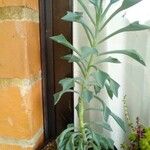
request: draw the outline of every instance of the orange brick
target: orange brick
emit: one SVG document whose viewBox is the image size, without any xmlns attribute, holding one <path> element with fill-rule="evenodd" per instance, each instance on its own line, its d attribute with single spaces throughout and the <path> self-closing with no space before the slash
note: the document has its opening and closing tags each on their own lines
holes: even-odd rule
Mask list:
<svg viewBox="0 0 150 150">
<path fill-rule="evenodd" d="M 21 96 L 19 88 L 15 87 L 11 87 L 2 89 L 0 89 L 0 99 L 1 101 L 0 106 L 0 136 L 12 138 L 21 139 L 30 139 L 38 132 L 39 128 L 41 128 L 43 124 L 42 106 L 41 89 L 41 82 L 39 81 L 35 84 L 34 84 L 32 88 L 26 96 L 24 97 Z"/>
<path fill-rule="evenodd" d="M 0 146 L 0 150 L 36 150 L 33 148 L 23 148 L 19 146 L 13 145 L 5 145 L 1 144 Z"/>
<path fill-rule="evenodd" d="M 39 128 L 43 126 L 43 116 L 42 101 L 42 96 L 41 92 L 42 94 L 41 87 L 41 81 L 39 81 L 36 83 L 35 84 L 31 90 L 31 92 L 25 96 L 25 98 L 30 100 L 31 104 L 31 113 L 32 119 L 30 120 L 31 128 L 32 128 L 31 133 L 33 135 L 35 135 L 39 129 Z"/>
<path fill-rule="evenodd" d="M 10 21 L 6 21 L 1 23 L 0 24 L 0 54 L 1 52 L 0 59 L 0 78 L 22 78 L 37 74 L 40 70 L 40 59 L 39 30 L 39 25 L 38 23 L 30 22 Z"/>
<path fill-rule="evenodd" d="M 38 5 L 38 0 L 0 0 L 0 7 L 9 6 L 25 6 L 33 9 L 38 10 L 39 6 Z"/>
</svg>

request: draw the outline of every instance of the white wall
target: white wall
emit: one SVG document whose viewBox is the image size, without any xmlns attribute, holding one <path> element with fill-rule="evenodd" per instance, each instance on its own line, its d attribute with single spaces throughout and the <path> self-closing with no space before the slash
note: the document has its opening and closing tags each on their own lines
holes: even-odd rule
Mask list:
<svg viewBox="0 0 150 150">
<path fill-rule="evenodd" d="M 149 109 L 150 103 L 150 93 L 149 95 L 150 87 L 150 31 L 144 31 L 133 34 L 134 33 L 122 34 L 118 35 L 114 37 L 107 41 L 103 47 L 105 51 L 112 50 L 116 50 L 133 48 L 137 50 L 144 58 L 148 66 L 144 68 L 143 66 L 128 58 L 123 56 L 116 55 L 116 57 L 120 59 L 123 63 L 120 65 L 108 64 L 110 65 L 105 66 L 105 70 L 109 72 L 114 79 L 121 85 L 119 92 L 119 98 L 114 98 L 114 100 L 107 99 L 107 102 L 110 108 L 119 116 L 124 119 L 123 105 L 122 100 L 125 94 L 127 96 L 127 100 L 129 111 L 130 116 L 131 114 L 131 119 L 134 121 L 137 116 L 140 116 L 141 120 L 147 125 L 150 125 L 150 113 Z M 126 14 L 126 18 L 123 17 L 125 13 L 124 12 L 111 21 L 111 23 L 105 31 L 106 34 L 110 33 L 116 29 L 118 29 L 120 25 L 124 26 L 135 19 L 131 14 L 133 13 L 131 9 Z M 85 35 L 82 29 L 78 24 L 74 24 L 73 29 L 74 36 L 73 40 L 74 42 L 74 46 L 79 47 L 84 45 L 85 46 L 87 42 Z M 114 140 L 118 148 L 119 148 L 124 139 L 124 134 L 122 130 L 117 125 L 114 120 L 110 120 L 110 123 L 114 131 L 110 135 Z M 76 0 L 74 2 L 74 8 L 76 11 L 81 9 L 78 4 Z M 74 75 L 76 76 L 80 73 L 76 65 L 74 65 Z M 92 118 L 98 119 L 98 115 L 92 113 L 87 115 Z M 77 122 L 77 117 L 75 114 L 75 122 Z M 91 10 L 91 5 L 88 4 L 88 6 Z M 116 4 L 112 9 L 112 10 L 116 8 Z M 129 20 L 125 19 L 127 18 L 130 19 Z M 105 95 L 104 93 L 104 97 L 106 97 Z M 97 104 L 91 104 L 96 105 Z M 134 12 L 136 15 L 135 11 Z"/>
</svg>

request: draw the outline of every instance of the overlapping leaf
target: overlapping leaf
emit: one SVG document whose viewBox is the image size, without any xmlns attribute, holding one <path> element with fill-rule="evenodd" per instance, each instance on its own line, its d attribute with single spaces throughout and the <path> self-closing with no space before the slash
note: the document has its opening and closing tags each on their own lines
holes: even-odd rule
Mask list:
<svg viewBox="0 0 150 150">
<path fill-rule="evenodd" d="M 83 13 L 81 12 L 72 12 L 68 11 L 66 15 L 63 17 L 62 16 L 62 20 L 63 20 L 71 22 L 81 22 L 81 21 L 83 17 Z"/>
<path fill-rule="evenodd" d="M 102 88 L 103 88 L 107 79 L 108 79 L 109 75 L 106 73 L 100 70 L 99 70 L 94 73 L 92 75 L 95 80 L 101 89 Z"/>
<path fill-rule="evenodd" d="M 142 57 L 134 50 L 117 50 L 113 51 L 110 51 L 99 54 L 101 55 L 114 54 L 123 54 L 128 56 L 140 63 L 145 66 L 146 65 Z"/>
<path fill-rule="evenodd" d="M 63 88 L 63 91 L 65 91 L 73 87 L 74 87 L 74 78 L 66 78 L 61 80 L 60 79 L 59 84 L 61 84 Z"/>
<path fill-rule="evenodd" d="M 84 89 L 81 96 L 83 100 L 84 100 L 88 102 L 90 102 L 92 100 L 93 96 L 93 92 L 87 89 Z"/>
<path fill-rule="evenodd" d="M 88 58 L 86 57 L 90 56 L 94 54 L 97 54 L 98 52 L 96 48 L 86 47 L 82 47 L 81 50 L 81 57 L 84 58 Z"/>
<path fill-rule="evenodd" d="M 125 133 L 126 129 L 124 121 L 116 115 L 106 106 L 103 112 L 105 121 L 107 122 L 110 116 L 113 118 L 122 129 Z"/>
<path fill-rule="evenodd" d="M 108 57 L 97 62 L 96 63 L 96 64 L 108 62 L 113 63 L 122 63 L 116 58 L 114 58 L 110 56 L 111 57 Z"/>
<path fill-rule="evenodd" d="M 94 6 L 98 7 L 98 5 L 101 0 L 90 0 L 90 1 Z"/>
<path fill-rule="evenodd" d="M 68 42 L 66 38 L 61 34 L 56 36 L 50 37 L 53 41 L 54 41 L 63 45 L 71 49 L 76 52 L 76 53 L 80 55 L 78 51 L 74 48 L 70 42 Z"/>
<path fill-rule="evenodd" d="M 109 79 L 110 89 L 115 96 L 118 97 L 118 90 L 120 86 L 116 81 L 111 78 Z"/>
<path fill-rule="evenodd" d="M 138 31 L 150 29 L 150 26 L 140 24 L 138 23 L 140 22 L 136 21 L 132 23 L 127 26 L 120 29 L 107 36 L 107 37 L 103 39 L 98 43 L 101 43 L 114 36 L 120 33 L 134 31 Z"/>
<path fill-rule="evenodd" d="M 120 10 L 124 10 L 129 8 L 138 3 L 142 1 L 143 0 L 124 0 L 120 8 Z"/>
<path fill-rule="evenodd" d="M 118 2 L 120 0 L 110 0 L 111 5 L 112 4 Z"/>
<path fill-rule="evenodd" d="M 80 59 L 76 56 L 72 54 L 67 54 L 69 55 L 66 55 L 62 57 L 64 60 L 68 60 L 69 63 L 76 62 L 76 63 L 80 62 Z"/>
</svg>

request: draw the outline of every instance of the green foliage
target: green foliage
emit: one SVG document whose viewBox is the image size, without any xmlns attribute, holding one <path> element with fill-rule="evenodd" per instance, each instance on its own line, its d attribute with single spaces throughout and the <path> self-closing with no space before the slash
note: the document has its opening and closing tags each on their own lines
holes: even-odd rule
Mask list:
<svg viewBox="0 0 150 150">
<path fill-rule="evenodd" d="M 144 131 L 144 136 L 145 137 L 141 138 L 140 142 L 140 146 L 141 150 L 146 150 L 150 149 L 150 128 L 145 128 Z"/>
<path fill-rule="evenodd" d="M 62 132 L 62 134 L 57 138 L 56 143 L 57 141 L 57 146 L 58 150 L 85 150 L 93 148 L 93 150 L 100 150 L 109 149 L 113 150 L 114 148 L 114 142 L 109 138 L 107 138 L 103 135 L 101 135 L 93 131 L 87 126 L 85 126 L 84 130 L 86 141 L 87 139 L 86 143 L 83 139 L 81 132 L 80 133 L 79 129 L 75 129 L 72 125 Z"/>
<path fill-rule="evenodd" d="M 137 122 L 136 126 L 131 129 L 129 128 L 130 129 L 128 137 L 128 143 L 126 143 L 122 144 L 122 148 L 125 150 L 149 150 L 150 148 L 150 128 L 147 128 L 145 127 L 140 123 L 138 118 L 137 117 Z"/>
<path fill-rule="evenodd" d="M 57 139 L 57 144 L 58 150 L 103 150 L 114 149 L 114 143 L 110 138 L 106 137 L 101 133 L 97 133 L 92 129 L 91 124 L 107 130 L 112 132 L 112 129 L 108 122 L 108 121 L 111 116 L 124 131 L 127 130 L 122 119 L 115 115 L 100 97 L 99 95 L 104 88 L 112 100 L 114 96 L 118 97 L 118 93 L 120 85 L 107 73 L 101 69 L 99 64 L 104 63 L 109 63 L 120 64 L 121 62 L 116 58 L 112 57 L 113 54 L 122 54 L 130 57 L 145 66 L 145 63 L 141 56 L 134 50 L 130 49 L 124 50 L 111 50 L 104 52 L 101 50 L 99 50 L 99 47 L 103 42 L 112 37 L 123 32 L 136 31 L 144 30 L 149 29 L 150 26 L 140 25 L 138 21 L 132 23 L 115 31 L 109 35 L 108 35 L 99 41 L 99 37 L 103 37 L 102 32 L 103 28 L 109 23 L 112 18 L 120 12 L 126 9 L 131 7 L 142 0 L 124 0 L 119 8 L 114 12 L 107 18 L 106 15 L 113 4 L 119 2 L 119 0 L 110 0 L 110 3 L 104 9 L 103 6 L 104 0 L 77 0 L 83 9 L 83 12 L 72 12 L 68 11 L 66 15 L 61 19 L 69 22 L 75 22 L 80 24 L 83 28 L 89 42 L 87 45 L 78 49 L 73 46 L 62 34 L 55 36 L 51 37 L 52 40 L 58 43 L 63 45 L 72 50 L 72 53 L 62 57 L 62 58 L 70 63 L 75 63 L 80 67 L 81 75 L 77 78 L 67 78 L 63 79 L 58 83 L 62 86 L 62 90 L 54 95 L 55 104 L 57 104 L 63 95 L 68 92 L 72 92 L 78 94 L 78 105 L 76 106 L 76 110 L 78 114 L 79 120 L 79 125 L 76 129 L 73 125 L 69 125 L 67 129 L 63 131 Z M 86 122 L 84 119 L 84 115 L 85 111 L 92 111 L 98 111 L 103 113 L 102 122 Z M 99 109 L 93 108 L 85 109 L 85 105 L 84 105 L 96 100 L 99 102 L 102 107 L 99 107 Z M 85 2 L 91 3 L 96 12 L 91 14 L 91 12 L 86 6 Z M 74 91 L 74 87 L 78 84 L 80 87 L 80 91 Z M 89 22 L 85 21 L 88 20 L 84 18 L 84 13 L 88 16 Z M 88 25 L 91 23 L 92 27 Z M 144 143 L 144 141 L 140 143 Z"/>
</svg>

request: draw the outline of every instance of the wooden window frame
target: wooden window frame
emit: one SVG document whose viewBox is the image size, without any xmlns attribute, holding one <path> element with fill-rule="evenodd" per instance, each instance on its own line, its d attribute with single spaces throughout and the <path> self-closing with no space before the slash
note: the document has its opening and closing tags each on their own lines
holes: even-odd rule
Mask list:
<svg viewBox="0 0 150 150">
<path fill-rule="evenodd" d="M 61 104 L 57 106 L 54 106 L 53 94 L 61 87 L 57 87 L 58 82 L 57 84 L 56 82 L 58 79 L 60 75 L 59 76 L 55 74 L 56 70 L 55 65 L 55 59 L 58 59 L 56 55 L 55 55 L 57 48 L 59 49 L 63 47 L 59 46 L 59 47 L 49 39 L 50 36 L 58 34 L 60 32 L 58 26 L 56 26 L 56 21 L 59 21 L 55 19 L 58 16 L 54 16 L 57 12 L 58 6 L 58 2 L 62 3 L 62 2 L 66 3 L 65 2 L 64 0 L 39 0 L 40 12 L 40 22 L 41 52 L 41 56 L 42 66 L 41 64 L 42 70 L 42 80 L 43 100 L 43 106 L 44 122 L 44 126 L 45 140 L 53 139 L 54 138 L 61 132 L 62 128 L 58 129 L 59 127 L 57 122 L 59 121 L 59 117 L 57 113 L 61 107 L 60 108 Z M 67 23 L 67 25 L 63 27 L 65 29 L 64 30 L 63 34 L 67 35 L 67 36 L 72 43 L 72 25 L 71 23 Z M 68 4 L 65 9 L 68 10 L 72 10 L 73 3 L 72 1 L 74 0 L 66 0 L 67 4 Z M 69 67 L 68 76 L 73 76 L 73 66 L 71 63 L 70 65 L 66 67 Z M 71 106 L 73 110 L 73 94 L 68 95 L 64 98 L 68 98 L 71 99 Z M 71 117 L 72 115 L 71 121 L 73 122 L 74 118 L 73 117 L 74 115 L 72 111 Z M 63 65 L 67 65 L 65 62 Z M 61 73 L 64 74 L 63 76 L 64 78 L 65 73 Z M 64 55 L 66 52 L 65 50 Z M 58 65 L 57 63 L 56 66 Z"/>
</svg>

